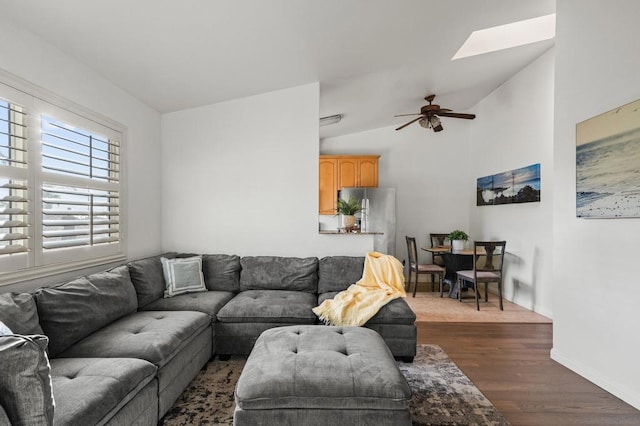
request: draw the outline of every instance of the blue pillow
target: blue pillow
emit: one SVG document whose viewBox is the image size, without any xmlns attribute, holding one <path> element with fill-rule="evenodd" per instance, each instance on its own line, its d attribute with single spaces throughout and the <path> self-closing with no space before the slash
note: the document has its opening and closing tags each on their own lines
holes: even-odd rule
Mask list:
<svg viewBox="0 0 640 426">
<path fill-rule="evenodd" d="M 166 286 L 164 294 L 164 298 L 172 297 L 181 294 L 195 292 L 207 291 L 202 270 L 202 259 L 199 255 L 194 257 L 169 259 L 162 257 L 161 260 Z"/>
</svg>

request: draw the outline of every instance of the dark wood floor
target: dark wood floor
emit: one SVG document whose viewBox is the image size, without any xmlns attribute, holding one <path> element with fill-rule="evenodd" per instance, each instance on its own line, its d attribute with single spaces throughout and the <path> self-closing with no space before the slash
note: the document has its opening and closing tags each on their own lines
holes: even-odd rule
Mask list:
<svg viewBox="0 0 640 426">
<path fill-rule="evenodd" d="M 607 426 L 612 425 L 640 425 L 640 412 L 597 386 L 550 359 L 549 355 L 552 345 L 552 324 L 468 323 L 442 323 L 420 322 L 418 326 L 418 343 L 438 344 L 507 419 L 513 426 L 528 425 L 542 426 L 585 425 Z"/>
</svg>

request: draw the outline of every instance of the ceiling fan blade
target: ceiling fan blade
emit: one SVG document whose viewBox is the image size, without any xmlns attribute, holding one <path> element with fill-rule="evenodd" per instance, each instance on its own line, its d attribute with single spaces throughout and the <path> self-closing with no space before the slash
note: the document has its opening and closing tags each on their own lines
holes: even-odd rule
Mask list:
<svg viewBox="0 0 640 426">
<path fill-rule="evenodd" d="M 445 108 L 441 108 L 436 112 L 434 113 L 439 114 L 441 112 L 452 112 L 453 110 Z"/>
<path fill-rule="evenodd" d="M 420 115 L 424 115 L 420 113 L 414 113 L 412 114 L 407 114 L 395 115 L 394 117 L 411 116 Z"/>
<path fill-rule="evenodd" d="M 421 115 L 420 117 L 416 118 L 401 126 L 395 129 L 396 131 L 399 130 L 400 130 L 409 125 L 421 119 L 423 116 Z"/>
<path fill-rule="evenodd" d="M 443 112 L 443 113 L 436 114 L 443 117 L 461 118 L 464 119 L 473 119 L 476 117 L 475 114 L 458 113 L 448 112 Z"/>
</svg>

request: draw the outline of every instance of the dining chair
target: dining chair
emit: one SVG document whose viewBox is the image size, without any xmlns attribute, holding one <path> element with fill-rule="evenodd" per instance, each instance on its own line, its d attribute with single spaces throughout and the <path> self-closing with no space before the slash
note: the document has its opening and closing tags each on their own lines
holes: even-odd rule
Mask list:
<svg viewBox="0 0 640 426">
<path fill-rule="evenodd" d="M 473 270 L 461 270 L 457 272 L 457 279 L 459 288 L 462 288 L 462 282 L 465 281 L 472 283 L 475 297 L 477 310 L 480 311 L 479 302 L 479 291 L 478 284 L 484 283 L 485 302 L 488 302 L 488 285 L 495 282 L 498 286 L 499 305 L 501 310 L 503 310 L 503 305 L 502 288 L 503 276 L 502 272 L 506 243 L 506 241 L 474 241 L 474 255 Z M 480 268 L 478 265 L 480 256 L 484 257 L 484 263 Z M 459 290 L 458 295 L 458 299 L 462 302 L 461 292 Z"/>
<path fill-rule="evenodd" d="M 415 297 L 418 284 L 418 279 L 420 274 L 428 274 L 431 276 L 432 292 L 435 291 L 435 276 L 438 277 L 440 292 L 442 298 L 443 290 L 443 280 L 445 269 L 441 266 L 433 264 L 419 264 L 418 260 L 416 240 L 414 237 L 405 236 L 406 240 L 409 260 L 409 268 L 408 285 L 410 290 L 412 274 L 412 272 L 415 272 L 415 281 L 413 293 L 413 297 Z"/>
<path fill-rule="evenodd" d="M 449 237 L 447 233 L 430 233 L 430 242 L 432 248 L 446 245 L 445 244 L 445 240 Z M 432 263 L 437 265 L 444 266 L 444 262 L 441 256 L 437 254 L 432 252 Z"/>
</svg>

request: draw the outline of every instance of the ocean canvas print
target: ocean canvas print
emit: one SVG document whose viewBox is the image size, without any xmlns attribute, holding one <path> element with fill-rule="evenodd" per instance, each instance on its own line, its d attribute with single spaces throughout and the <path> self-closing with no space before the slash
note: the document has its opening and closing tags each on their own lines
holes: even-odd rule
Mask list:
<svg viewBox="0 0 640 426">
<path fill-rule="evenodd" d="M 609 218 L 640 217 L 640 99 L 577 124 L 576 129 L 576 216 L 584 218 Z"/>
<path fill-rule="evenodd" d="M 482 177 L 477 179 L 477 206 L 519 203 L 540 202 L 540 164 L 534 164 L 529 166 L 488 176 Z"/>
</svg>

